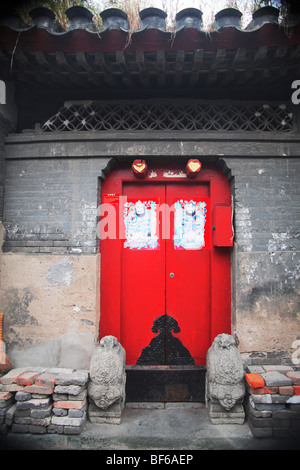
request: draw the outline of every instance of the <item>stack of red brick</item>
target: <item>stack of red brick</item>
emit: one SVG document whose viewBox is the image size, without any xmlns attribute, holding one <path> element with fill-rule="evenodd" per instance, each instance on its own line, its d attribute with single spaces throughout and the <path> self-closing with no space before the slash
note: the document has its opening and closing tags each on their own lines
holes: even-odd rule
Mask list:
<svg viewBox="0 0 300 470">
<path fill-rule="evenodd" d="M 248 423 L 252 433 L 256 437 L 287 437 L 299 435 L 300 425 L 300 371 L 290 366 L 270 365 L 264 365 L 262 366 L 247 366 L 245 378 L 247 387 L 247 411 Z"/>
<path fill-rule="evenodd" d="M 48 369 L 38 368 L 21 368 L 12 370 L 0 379 L 0 432 L 4 433 L 8 431 L 23 433 L 54 433 L 77 434 L 85 427 L 87 416 L 87 389 L 89 376 L 87 371 L 55 368 Z"/>
</svg>

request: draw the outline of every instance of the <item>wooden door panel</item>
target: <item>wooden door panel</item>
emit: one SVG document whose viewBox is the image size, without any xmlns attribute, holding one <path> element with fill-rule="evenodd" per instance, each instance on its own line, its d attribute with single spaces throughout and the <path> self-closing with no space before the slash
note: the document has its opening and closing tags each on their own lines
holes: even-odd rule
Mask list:
<svg viewBox="0 0 300 470">
<path fill-rule="evenodd" d="M 167 240 L 166 265 L 166 313 L 175 318 L 178 323 L 180 331 L 176 336 L 193 357 L 195 364 L 204 364 L 206 352 L 210 344 L 210 306 L 211 302 L 210 273 L 211 229 L 210 217 L 209 184 L 196 185 L 190 184 L 168 184 L 166 202 L 176 208 L 172 214 L 171 227 L 172 238 Z M 177 223 L 184 226 L 186 233 L 181 237 L 187 239 L 187 244 L 183 243 L 184 247 L 175 247 L 174 238 L 176 230 L 175 218 L 178 217 Z M 180 215 L 177 217 L 176 206 L 180 201 Z M 186 213 L 182 212 L 187 208 L 190 209 L 191 203 L 193 208 Z M 201 235 L 203 231 L 203 245 Z"/>
<path fill-rule="evenodd" d="M 123 196 L 127 196 L 127 203 L 131 211 L 130 213 L 124 213 L 124 222 L 126 217 L 132 218 L 131 228 L 122 243 L 121 257 L 121 331 L 122 343 L 127 353 L 127 363 L 135 365 L 143 349 L 153 338 L 152 326 L 155 319 L 165 313 L 165 243 L 161 243 L 161 238 L 159 232 L 159 206 L 165 202 L 165 184 L 152 185 L 134 184 L 123 184 Z M 147 215 L 156 214 L 157 236 L 157 245 L 148 243 L 147 238 L 148 230 L 151 224 L 148 217 L 146 224 L 143 220 Z M 133 206 L 141 203 L 148 204 L 142 217 L 135 219 Z M 125 245 L 132 236 L 133 242 L 129 247 Z M 152 203 L 156 204 L 155 207 L 148 205 Z M 142 237 L 146 230 L 146 236 Z"/>
</svg>

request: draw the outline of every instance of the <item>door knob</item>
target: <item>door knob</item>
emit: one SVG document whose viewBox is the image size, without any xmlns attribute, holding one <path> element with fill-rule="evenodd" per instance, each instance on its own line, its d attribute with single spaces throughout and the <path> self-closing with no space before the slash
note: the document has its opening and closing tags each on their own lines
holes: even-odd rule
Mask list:
<svg viewBox="0 0 300 470">
<path fill-rule="evenodd" d="M 175 276 L 175 274 L 174 273 L 170 273 L 170 278 L 174 278 Z"/>
</svg>

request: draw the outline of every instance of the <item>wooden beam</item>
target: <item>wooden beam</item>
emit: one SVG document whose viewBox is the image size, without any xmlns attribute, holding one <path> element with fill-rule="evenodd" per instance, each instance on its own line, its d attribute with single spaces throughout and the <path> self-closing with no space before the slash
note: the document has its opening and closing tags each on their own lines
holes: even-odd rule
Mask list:
<svg viewBox="0 0 300 470">
<path fill-rule="evenodd" d="M 64 52 L 62 51 L 56 51 L 54 55 L 56 61 L 58 65 L 68 72 L 72 71 L 73 72 L 77 72 L 77 70 L 73 67 L 70 64 Z"/>
<path fill-rule="evenodd" d="M 86 55 L 86 53 L 82 51 L 77 51 L 75 55 L 77 63 L 81 67 L 85 70 L 89 72 L 93 72 L 94 71 L 90 64 L 88 62 Z"/>
<path fill-rule="evenodd" d="M 128 70 L 128 69 L 124 52 L 122 51 L 117 51 L 116 54 L 116 62 L 119 66 L 122 73 L 122 76 L 121 76 L 123 83 L 127 86 L 131 88 L 133 87 L 133 84 L 132 79 Z"/>
<path fill-rule="evenodd" d="M 176 54 L 175 76 L 175 81 L 174 79 L 175 87 L 179 87 L 182 81 L 182 75 L 184 66 L 185 52 L 184 50 L 178 50 Z"/>
<path fill-rule="evenodd" d="M 137 50 L 135 55 L 136 61 L 138 67 L 139 73 L 139 78 L 142 84 L 145 88 L 149 87 L 149 77 L 147 71 L 145 60 L 144 51 L 140 50 Z"/>
<path fill-rule="evenodd" d="M 189 85 L 192 86 L 193 86 L 198 82 L 199 78 L 199 69 L 203 61 L 203 57 L 204 53 L 203 54 L 203 49 L 197 49 L 194 53 L 194 58 L 193 65 L 189 81 Z"/>
<path fill-rule="evenodd" d="M 30 63 L 30 62 L 27 56 L 24 51 L 20 50 L 16 50 L 13 56 L 15 61 L 19 62 L 24 65 L 28 66 Z"/>
<path fill-rule="evenodd" d="M 246 69 L 247 61 L 247 52 L 246 48 L 238 48 L 235 53 L 233 60 L 232 65 L 235 69 L 244 70 Z"/>
<path fill-rule="evenodd" d="M 224 49 L 217 49 L 216 55 L 214 60 L 211 66 L 211 70 L 217 70 L 219 67 L 225 60 L 227 53 L 228 52 Z"/>
<path fill-rule="evenodd" d="M 238 87 L 240 87 L 252 80 L 254 75 L 254 71 L 252 67 L 251 69 L 246 69 L 245 71 L 237 72 L 235 75 L 235 82 Z"/>
<path fill-rule="evenodd" d="M 214 69 L 207 72 L 206 77 L 204 81 L 204 85 L 207 87 L 209 87 L 217 80 L 218 76 L 218 71 L 215 69 Z"/>
<path fill-rule="evenodd" d="M 106 84 L 110 87 L 115 88 L 118 86 L 118 82 L 112 74 L 106 62 L 105 56 L 103 52 L 101 51 L 95 51 L 94 56 L 94 63 L 96 66 L 98 74 L 103 72 L 103 79 Z"/>
<path fill-rule="evenodd" d="M 220 81 L 220 86 L 226 86 L 234 80 L 236 76 L 236 72 L 232 67 L 231 69 L 223 73 L 223 76 Z"/>
<path fill-rule="evenodd" d="M 276 48 L 274 56 L 275 59 L 281 59 L 287 55 L 288 49 L 287 45 L 285 44 L 283 45 L 281 45 Z"/>
<path fill-rule="evenodd" d="M 41 66 L 45 68 L 49 71 L 51 71 L 52 67 L 48 60 L 47 56 L 46 55 L 43 51 L 35 51 L 31 52 L 31 53 L 33 57 L 34 57 L 38 67 Z"/>
<path fill-rule="evenodd" d="M 160 87 L 164 87 L 165 85 L 165 62 L 166 64 L 165 57 L 165 51 L 161 50 L 156 52 L 157 66 L 157 72 L 158 70 L 157 77 L 158 84 Z"/>
<path fill-rule="evenodd" d="M 269 48 L 268 50 L 268 46 L 261 46 L 255 51 L 254 55 L 253 60 L 255 63 L 256 64 L 266 60 L 268 54 Z"/>
</svg>

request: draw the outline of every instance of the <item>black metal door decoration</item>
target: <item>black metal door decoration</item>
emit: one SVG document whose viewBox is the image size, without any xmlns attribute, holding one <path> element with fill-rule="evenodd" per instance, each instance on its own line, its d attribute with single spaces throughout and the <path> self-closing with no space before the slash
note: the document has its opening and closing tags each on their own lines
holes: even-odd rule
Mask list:
<svg viewBox="0 0 300 470">
<path fill-rule="evenodd" d="M 164 314 L 155 319 L 152 326 L 151 331 L 158 334 L 151 341 L 142 351 L 140 356 L 137 361 L 136 365 L 195 365 L 195 361 L 188 350 L 179 339 L 173 336 L 173 333 L 180 333 L 180 328 L 176 319 L 166 314 Z"/>
</svg>

